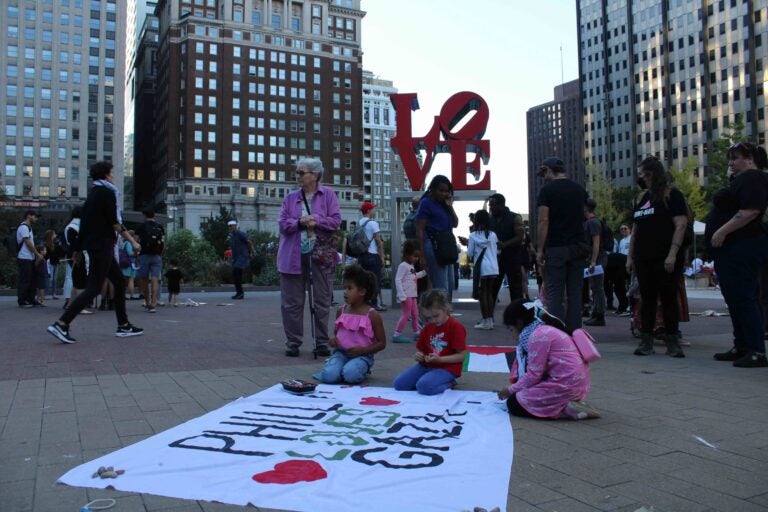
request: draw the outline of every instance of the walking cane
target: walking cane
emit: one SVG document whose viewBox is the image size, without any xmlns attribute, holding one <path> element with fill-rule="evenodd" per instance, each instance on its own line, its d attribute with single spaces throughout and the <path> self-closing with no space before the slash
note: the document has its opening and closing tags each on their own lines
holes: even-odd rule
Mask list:
<svg viewBox="0 0 768 512">
<path fill-rule="evenodd" d="M 315 309 L 313 287 L 313 276 L 311 258 L 311 254 L 302 255 L 302 263 L 306 270 L 307 282 L 307 290 L 309 302 L 311 330 L 311 335 L 313 339 L 313 358 L 317 360 L 318 354 L 318 347 L 315 326 L 316 314 Z"/>
</svg>

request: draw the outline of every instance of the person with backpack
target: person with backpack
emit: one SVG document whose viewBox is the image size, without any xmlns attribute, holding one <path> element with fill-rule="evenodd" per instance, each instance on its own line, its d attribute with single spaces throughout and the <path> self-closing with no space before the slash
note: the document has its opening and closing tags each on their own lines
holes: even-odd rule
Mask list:
<svg viewBox="0 0 768 512">
<path fill-rule="evenodd" d="M 30 209 L 25 212 L 24 219 L 19 225 L 16 230 L 16 256 L 19 274 L 17 288 L 17 300 L 19 307 L 28 308 L 41 305 L 36 299 L 36 290 L 35 267 L 43 258 L 42 254 L 38 251 L 35 245 L 32 227 L 38 220 L 40 215 L 38 211 Z"/>
<path fill-rule="evenodd" d="M 613 237 L 609 234 L 611 240 L 607 240 L 604 231 L 604 223 L 594 214 L 598 203 L 592 198 L 588 198 L 586 202 L 585 213 L 587 219 L 584 228 L 590 248 L 590 256 L 588 261 L 589 285 L 592 297 L 592 308 L 590 317 L 584 321 L 584 325 L 591 326 L 605 326 L 606 295 L 604 289 L 604 272 L 607 265 L 607 252 L 604 246 L 604 242 L 609 243 L 611 248 L 613 247 Z"/>
<path fill-rule="evenodd" d="M 70 217 L 64 228 L 63 237 L 66 242 L 67 250 L 66 255 L 67 263 L 63 294 L 65 302 L 63 308 L 66 309 L 70 304 L 86 287 L 87 273 L 87 261 L 88 257 L 86 252 L 82 250 L 79 234 L 82 211 L 82 206 L 75 206 L 72 210 Z M 88 315 L 94 313 L 87 309 L 83 309 L 80 313 Z"/>
<path fill-rule="evenodd" d="M 360 239 L 364 239 L 367 243 L 367 248 L 357 256 L 359 265 L 365 270 L 372 272 L 376 276 L 377 282 L 377 289 L 380 290 L 382 282 L 382 270 L 385 265 L 385 257 L 382 237 L 381 236 L 379 223 L 374 220 L 375 210 L 376 206 L 369 202 L 364 202 L 360 208 L 362 216 L 358 223 L 358 228 L 352 234 L 347 246 L 347 251 Z M 378 295 L 374 295 L 369 303 L 377 311 L 386 311 L 386 307 L 379 303 L 378 299 Z"/>
<path fill-rule="evenodd" d="M 686 357 L 679 343 L 680 310 L 678 303 L 678 292 L 683 270 L 685 252 L 683 244 L 687 222 L 687 206 L 683 194 L 669 184 L 664 166 L 656 156 L 649 156 L 640 163 L 638 169 L 638 185 L 644 190 L 634 207 L 634 220 L 627 258 L 627 271 L 631 274 L 635 270 L 639 287 L 641 303 L 641 341 L 633 354 L 640 356 L 653 355 L 653 335 L 658 301 L 660 300 L 664 319 L 664 337 L 668 356 L 678 358 Z"/>
<path fill-rule="evenodd" d="M 154 220 L 154 211 L 150 208 L 143 210 L 144 222 L 136 231 L 142 247 L 139 257 L 139 267 L 136 274 L 145 302 L 145 308 L 148 313 L 156 313 L 156 308 L 158 304 L 160 295 L 159 286 L 162 267 L 162 256 L 164 249 L 165 231 L 161 225 Z"/>
<path fill-rule="evenodd" d="M 115 247 L 118 234 L 124 236 L 132 243 L 134 250 L 140 251 L 141 247 L 122 224 L 121 195 L 114 184 L 113 167 L 110 162 L 100 161 L 91 166 L 90 173 L 93 184 L 83 207 L 79 233 L 81 246 L 89 254 L 89 271 L 85 290 L 75 298 L 57 321 L 47 327 L 47 331 L 65 345 L 77 342 L 70 334 L 70 325 L 80 313 L 100 292 L 104 283 L 108 280 L 115 286 L 115 311 L 117 322 L 116 337 L 129 337 L 141 335 L 144 331 L 129 322 L 125 307 L 124 284 L 116 257 Z"/>
<path fill-rule="evenodd" d="M 125 280 L 127 294 L 127 300 L 136 300 L 139 296 L 134 296 L 135 290 L 135 284 L 136 270 L 138 266 L 137 259 L 130 241 L 121 236 L 119 245 L 118 260 L 120 268 Z M 135 236 L 134 230 L 129 230 L 130 236 Z"/>
</svg>

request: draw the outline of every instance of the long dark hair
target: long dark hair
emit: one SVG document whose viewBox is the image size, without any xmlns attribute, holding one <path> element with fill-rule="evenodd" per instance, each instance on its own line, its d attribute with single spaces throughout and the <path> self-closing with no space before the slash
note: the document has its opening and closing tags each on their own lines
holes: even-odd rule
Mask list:
<svg viewBox="0 0 768 512">
<path fill-rule="evenodd" d="M 639 169 L 652 172 L 650 183 L 646 182 L 647 187 L 651 203 L 658 204 L 662 202 L 666 203 L 670 192 L 670 188 L 665 167 L 656 156 L 649 156 L 640 162 Z"/>
<path fill-rule="evenodd" d="M 503 323 L 507 326 L 518 326 L 519 322 L 523 328 L 533 322 L 535 318 L 535 308 L 526 309 L 525 303 L 531 302 L 527 299 L 517 299 L 509 304 L 505 310 L 503 316 Z M 538 318 L 545 324 L 565 332 L 570 336 L 574 332 L 566 326 L 561 320 L 545 312 Z"/>
<path fill-rule="evenodd" d="M 437 174 L 433 177 L 428 186 L 426 190 L 422 196 L 422 199 L 428 197 L 431 199 L 432 194 L 436 191 L 439 186 L 445 184 L 448 188 L 452 196 L 454 191 L 451 181 L 445 176 Z M 449 211 L 449 208 L 447 204 L 443 202 L 439 203 L 446 211 Z"/>
<path fill-rule="evenodd" d="M 485 238 L 488 238 L 489 234 L 490 220 L 490 214 L 485 210 L 478 210 L 474 215 L 474 221 L 476 229 L 484 231 Z"/>
</svg>

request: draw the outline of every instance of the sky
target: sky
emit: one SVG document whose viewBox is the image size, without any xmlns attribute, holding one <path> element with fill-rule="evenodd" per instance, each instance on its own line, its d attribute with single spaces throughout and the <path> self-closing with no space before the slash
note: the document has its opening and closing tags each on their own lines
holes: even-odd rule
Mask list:
<svg viewBox="0 0 768 512">
<path fill-rule="evenodd" d="M 491 188 L 504 195 L 511 210 L 524 213 L 528 211 L 527 184 L 526 113 L 530 108 L 553 100 L 555 85 L 578 78 L 578 49 L 575 2 L 571 0 L 540 0 L 536 2 L 508 0 L 361 0 L 361 9 L 367 13 L 362 22 L 363 67 L 383 79 L 391 80 L 400 93 L 417 93 L 420 109 L 412 113 L 414 135 L 425 135 L 446 99 L 459 91 L 472 91 L 482 96 L 489 106 L 490 118 L 484 138 L 491 141 L 491 157 L 486 168 L 491 170 Z M 467 214 L 481 207 L 480 203 L 457 202 L 455 206 L 460 219 L 459 232 L 468 230 Z M 450 163 L 448 154 L 435 157 L 431 172 L 450 175 Z"/>
</svg>

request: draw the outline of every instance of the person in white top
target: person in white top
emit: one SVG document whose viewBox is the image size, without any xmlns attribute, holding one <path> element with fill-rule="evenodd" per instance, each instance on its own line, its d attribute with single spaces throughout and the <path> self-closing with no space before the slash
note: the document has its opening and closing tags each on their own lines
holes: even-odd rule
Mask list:
<svg viewBox="0 0 768 512">
<path fill-rule="evenodd" d="M 495 304 L 494 284 L 499 272 L 498 260 L 496 257 L 498 240 L 496 234 L 490 230 L 490 214 L 484 210 L 480 210 L 475 213 L 474 222 L 474 231 L 469 235 L 467 254 L 474 262 L 474 273 L 479 277 L 479 298 L 482 320 L 475 325 L 475 329 L 489 330 L 494 328 L 493 321 L 493 315 Z"/>
<path fill-rule="evenodd" d="M 363 215 L 358 222 L 358 226 L 363 226 L 367 238 L 371 240 L 367 252 L 358 257 L 358 263 L 366 270 L 370 271 L 376 276 L 377 282 L 377 287 L 380 291 L 382 282 L 382 272 L 385 262 L 383 243 L 380 232 L 380 226 L 374 219 L 376 205 L 369 202 L 364 202 L 360 208 Z M 386 308 L 378 302 L 378 297 L 374 295 L 370 305 L 378 311 L 386 311 Z"/>
<path fill-rule="evenodd" d="M 629 245 L 631 230 L 625 223 L 620 226 L 620 231 L 623 238 L 619 241 L 618 252 L 626 256 L 629 252 Z"/>
<path fill-rule="evenodd" d="M 17 298 L 19 307 L 26 308 L 41 305 L 36 298 L 36 291 L 35 266 L 44 258 L 36 248 L 32 228 L 39 218 L 39 213 L 35 210 L 26 210 L 24 220 L 17 226 L 15 239 L 17 248 L 17 261 L 19 273 L 17 291 Z"/>
<path fill-rule="evenodd" d="M 418 299 L 418 280 L 428 275 L 425 270 L 416 271 L 414 265 L 420 258 L 419 243 L 413 239 L 404 241 L 402 252 L 402 261 L 398 267 L 395 279 L 395 286 L 398 300 L 400 301 L 402 313 L 394 331 L 392 341 L 396 343 L 406 343 L 417 340 L 420 333 L 419 324 Z M 410 319 L 413 331 L 413 338 L 401 334 Z"/>
</svg>

